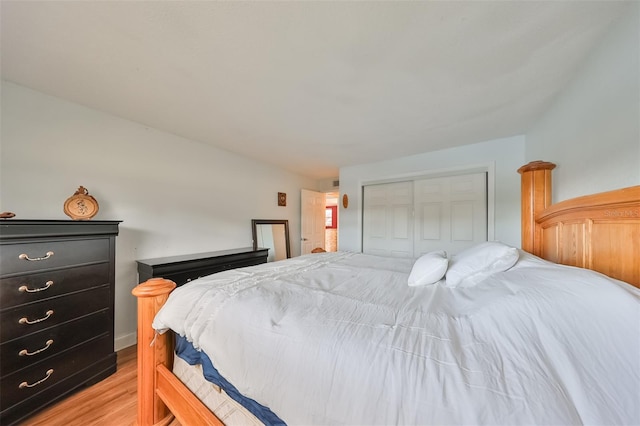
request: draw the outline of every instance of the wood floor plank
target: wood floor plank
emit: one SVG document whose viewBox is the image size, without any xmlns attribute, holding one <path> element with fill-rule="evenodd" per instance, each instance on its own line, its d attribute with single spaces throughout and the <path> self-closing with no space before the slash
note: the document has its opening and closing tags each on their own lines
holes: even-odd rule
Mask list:
<svg viewBox="0 0 640 426">
<path fill-rule="evenodd" d="M 117 372 L 97 384 L 81 390 L 24 421 L 22 426 L 85 426 L 89 425 L 112 426 L 136 426 L 137 404 L 137 371 L 136 346 L 132 346 L 117 352 Z M 170 426 L 181 426 L 175 420 Z"/>
</svg>

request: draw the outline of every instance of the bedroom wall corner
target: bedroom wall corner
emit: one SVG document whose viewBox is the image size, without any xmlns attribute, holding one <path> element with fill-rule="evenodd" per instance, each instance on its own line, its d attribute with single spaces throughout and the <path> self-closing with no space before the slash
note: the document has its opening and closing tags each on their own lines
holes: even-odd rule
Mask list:
<svg viewBox="0 0 640 426">
<path fill-rule="evenodd" d="M 553 180 L 553 201 L 556 202 L 575 197 L 640 184 L 640 2 L 628 2 L 627 9 L 611 26 L 609 30 L 556 100 L 526 135 L 526 162 L 536 160 L 552 161 L 557 165 Z"/>
</svg>

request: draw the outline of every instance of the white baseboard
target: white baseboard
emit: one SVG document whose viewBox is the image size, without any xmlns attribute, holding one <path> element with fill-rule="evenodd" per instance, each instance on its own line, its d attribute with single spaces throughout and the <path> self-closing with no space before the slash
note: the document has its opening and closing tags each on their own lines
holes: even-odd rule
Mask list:
<svg viewBox="0 0 640 426">
<path fill-rule="evenodd" d="M 122 336 L 116 337 L 114 343 L 114 347 L 116 352 L 122 349 L 135 345 L 137 342 L 137 333 L 132 333 Z"/>
</svg>

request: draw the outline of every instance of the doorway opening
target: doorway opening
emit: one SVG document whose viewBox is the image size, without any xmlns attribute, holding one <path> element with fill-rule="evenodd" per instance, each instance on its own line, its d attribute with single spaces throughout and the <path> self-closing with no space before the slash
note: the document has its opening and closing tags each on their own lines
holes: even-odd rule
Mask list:
<svg viewBox="0 0 640 426">
<path fill-rule="evenodd" d="M 333 252 L 337 251 L 338 231 L 338 192 L 330 192 L 325 194 L 326 205 L 325 210 L 325 250 L 328 252 Z"/>
</svg>

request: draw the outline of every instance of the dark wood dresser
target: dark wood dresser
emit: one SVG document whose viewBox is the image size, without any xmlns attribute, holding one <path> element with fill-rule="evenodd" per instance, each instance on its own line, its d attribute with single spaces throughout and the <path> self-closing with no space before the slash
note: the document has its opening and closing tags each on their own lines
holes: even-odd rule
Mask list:
<svg viewBox="0 0 640 426">
<path fill-rule="evenodd" d="M 179 286 L 197 278 L 226 270 L 262 264 L 267 262 L 268 248 L 259 248 L 255 250 L 251 247 L 202 253 L 142 260 L 137 261 L 138 265 L 139 283 L 144 282 L 150 278 L 161 277 L 175 282 Z"/>
<path fill-rule="evenodd" d="M 14 424 L 49 404 L 61 399 L 80 387 L 98 382 L 116 371 L 116 358 L 114 344 L 115 239 L 118 233 L 119 221 L 19 220 L 0 220 L 0 425 Z"/>
</svg>

